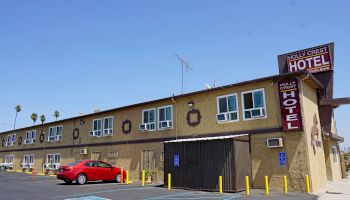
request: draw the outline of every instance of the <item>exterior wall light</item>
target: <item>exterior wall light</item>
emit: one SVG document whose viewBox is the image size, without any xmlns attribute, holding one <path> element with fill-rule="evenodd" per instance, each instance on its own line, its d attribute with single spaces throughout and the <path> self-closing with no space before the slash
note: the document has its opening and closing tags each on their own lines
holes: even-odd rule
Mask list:
<svg viewBox="0 0 350 200">
<path fill-rule="evenodd" d="M 189 107 L 193 107 L 194 106 L 194 102 L 193 101 L 189 101 L 191 102 L 187 102 L 189 103 L 187 104 Z"/>
</svg>

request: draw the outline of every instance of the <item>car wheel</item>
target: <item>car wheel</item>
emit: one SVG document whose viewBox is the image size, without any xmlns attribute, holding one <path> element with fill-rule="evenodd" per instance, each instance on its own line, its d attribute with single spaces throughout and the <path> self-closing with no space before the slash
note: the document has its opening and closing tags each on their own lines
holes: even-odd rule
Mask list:
<svg viewBox="0 0 350 200">
<path fill-rule="evenodd" d="M 86 183 L 87 181 L 86 175 L 82 174 L 79 174 L 76 180 L 76 183 L 80 185 L 82 185 Z"/>
<path fill-rule="evenodd" d="M 122 174 L 118 173 L 115 178 L 115 180 L 117 183 L 121 183 L 121 175 Z"/>
<path fill-rule="evenodd" d="M 71 184 L 73 182 L 71 180 L 65 179 L 64 178 L 64 182 L 67 184 Z"/>
<path fill-rule="evenodd" d="M 1 166 L 0 169 L 0 171 L 5 171 L 6 169 L 6 167 L 5 166 Z"/>
</svg>

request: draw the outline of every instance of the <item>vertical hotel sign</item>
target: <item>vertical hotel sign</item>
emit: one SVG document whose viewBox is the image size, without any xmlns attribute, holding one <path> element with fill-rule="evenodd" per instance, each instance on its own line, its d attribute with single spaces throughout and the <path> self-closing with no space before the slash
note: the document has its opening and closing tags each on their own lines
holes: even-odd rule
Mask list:
<svg viewBox="0 0 350 200">
<path fill-rule="evenodd" d="M 291 131 L 302 130 L 302 120 L 300 108 L 300 104 L 298 87 L 298 83 L 297 79 L 292 79 L 288 80 L 278 81 L 280 102 L 281 114 L 283 131 Z"/>
<path fill-rule="evenodd" d="M 315 47 L 287 54 L 287 56 L 288 72 L 301 71 L 306 71 L 313 74 L 316 73 L 328 71 L 333 70 L 332 59 L 331 60 L 330 50 L 328 45 L 323 45 L 321 46 Z"/>
</svg>

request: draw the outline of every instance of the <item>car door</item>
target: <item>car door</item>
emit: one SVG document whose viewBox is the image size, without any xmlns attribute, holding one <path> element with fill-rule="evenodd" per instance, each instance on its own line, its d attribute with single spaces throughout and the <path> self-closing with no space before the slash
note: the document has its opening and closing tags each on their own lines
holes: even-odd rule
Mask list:
<svg viewBox="0 0 350 200">
<path fill-rule="evenodd" d="M 104 162 L 99 161 L 98 164 L 100 173 L 99 173 L 101 177 L 101 180 L 113 180 L 114 178 L 113 169 L 111 165 Z"/>
<path fill-rule="evenodd" d="M 100 180 L 98 174 L 98 163 L 95 161 L 89 161 L 85 163 L 84 167 L 84 171 L 86 174 L 88 178 L 88 180 Z"/>
</svg>

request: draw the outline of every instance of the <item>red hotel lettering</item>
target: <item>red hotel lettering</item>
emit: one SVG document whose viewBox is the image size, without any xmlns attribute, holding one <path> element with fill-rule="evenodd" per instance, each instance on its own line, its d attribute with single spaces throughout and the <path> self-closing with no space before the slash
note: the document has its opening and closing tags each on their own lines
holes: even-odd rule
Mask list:
<svg viewBox="0 0 350 200">
<path fill-rule="evenodd" d="M 300 108 L 299 97 L 298 84 L 297 80 L 293 79 L 293 80 L 280 81 L 279 84 L 280 99 L 281 111 L 282 122 L 283 130 L 286 131 L 291 131 L 300 130 L 302 129 L 301 118 Z"/>
</svg>

